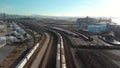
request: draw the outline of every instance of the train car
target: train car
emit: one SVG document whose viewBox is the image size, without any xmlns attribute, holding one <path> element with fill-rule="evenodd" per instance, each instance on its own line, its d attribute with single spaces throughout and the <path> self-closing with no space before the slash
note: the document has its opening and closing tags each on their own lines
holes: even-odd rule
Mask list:
<svg viewBox="0 0 120 68">
<path fill-rule="evenodd" d="M 75 33 L 79 35 L 79 37 L 80 37 L 86 41 L 91 41 L 89 42 L 93 41 L 93 37 L 92 39 L 91 37 L 78 32 Z"/>
</svg>

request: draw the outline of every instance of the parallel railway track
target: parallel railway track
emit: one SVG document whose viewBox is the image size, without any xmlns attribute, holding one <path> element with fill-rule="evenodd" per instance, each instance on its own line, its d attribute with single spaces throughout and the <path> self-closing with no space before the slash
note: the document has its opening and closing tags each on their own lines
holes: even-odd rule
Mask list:
<svg viewBox="0 0 120 68">
<path fill-rule="evenodd" d="M 66 65 L 67 63 L 66 67 L 67 65 L 67 68 L 76 68 L 73 58 L 71 51 L 70 45 L 71 45 L 68 40 L 64 34 L 61 35 L 64 37 L 63 39 L 65 51 Z"/>
<path fill-rule="evenodd" d="M 24 67 L 27 68 L 29 67 L 29 68 L 38 68 L 39 66 L 40 68 L 44 68 L 46 66 L 45 64 L 46 64 L 48 58 L 48 55 L 50 51 L 49 50 L 50 50 L 50 47 L 52 43 L 52 37 L 50 36 L 47 33 L 44 34 L 46 35 L 46 39 L 44 43 L 40 45 L 40 49 L 37 49 L 39 51 L 37 52 L 33 55 L 34 56 L 33 58 L 35 59 L 31 59 L 31 62 L 28 61 L 27 63 L 29 64 L 27 66 Z M 43 63 L 45 63 L 43 64 Z M 35 55 L 35 56 L 34 55 Z"/>
<path fill-rule="evenodd" d="M 65 53 L 64 52 L 65 56 L 66 66 L 68 68 L 80 68 L 78 67 L 77 67 L 75 63 L 75 59 L 78 60 L 82 61 L 81 62 L 81 64 L 83 64 L 82 68 L 114 68 L 114 66 L 112 67 L 111 65 L 113 64 L 109 65 L 108 61 L 109 62 L 104 56 L 98 56 L 102 54 L 98 53 L 97 55 L 97 52 L 94 52 L 95 49 L 110 49 L 108 50 L 115 49 L 120 49 L 120 47 L 116 47 L 102 46 L 97 45 L 93 46 L 90 44 L 90 41 L 88 45 L 82 46 L 84 45 L 76 46 L 72 46 L 71 42 L 70 41 L 67 36 L 67 33 L 66 33 L 62 31 L 53 30 L 61 34 L 63 38 L 64 49 Z M 56 68 L 56 54 L 57 50 L 58 38 L 55 34 L 55 33 L 48 30 L 49 31 L 45 30 L 47 32 L 48 32 L 50 38 L 48 43 L 49 44 L 45 46 L 48 46 L 44 49 L 41 47 L 45 47 L 43 46 L 45 45 L 41 46 L 40 50 L 39 48 L 38 51 L 31 61 L 32 62 L 27 62 L 29 63 L 28 66 L 24 67 L 27 68 Z M 34 62 L 37 57 L 34 57 L 37 56 L 38 54 L 42 49 L 45 51 L 43 51 L 44 53 L 45 54 L 41 53 L 39 55 L 44 55 L 41 57 L 39 56 L 39 60 L 40 59 L 37 65 L 34 65 L 32 66 L 33 63 L 35 64 L 36 64 L 36 61 L 35 63 Z M 89 37 L 81 35 L 82 37 L 80 38 L 84 38 L 90 40 Z M 85 51 L 88 50 L 91 49 L 94 51 L 93 52 Z M 84 51 L 78 51 L 81 49 L 87 49 Z M 76 52 L 71 52 L 73 50 Z M 74 56 L 73 55 L 78 57 L 76 58 L 77 57 L 72 57 Z M 61 67 L 59 68 L 62 68 L 62 66 L 60 65 Z M 38 28 L 40 27 L 35 27 Z M 44 41 L 45 43 L 45 38 Z"/>
<path fill-rule="evenodd" d="M 46 36 L 43 34 L 41 39 L 39 47 L 37 49 L 30 59 L 28 63 L 23 67 L 26 68 L 30 68 L 31 64 L 32 66 L 33 61 L 33 59 L 34 61 L 38 53 L 42 47 L 42 46 L 45 42 L 46 40 Z"/>
<path fill-rule="evenodd" d="M 37 48 L 35 52 L 32 56 L 27 62 L 27 64 L 23 67 L 26 68 L 55 68 L 56 66 L 56 60 L 57 46 L 58 39 L 56 34 L 54 32 L 48 31 L 44 30 L 46 31 L 41 31 L 37 30 L 40 29 L 41 30 L 39 26 L 37 24 L 36 28 L 35 25 L 27 24 L 23 24 L 26 26 L 28 26 L 28 29 L 30 27 L 34 27 L 29 29 L 31 29 L 39 33 L 48 32 L 44 34 L 43 33 L 42 39 L 41 39 L 39 47 Z M 36 59 L 39 60 L 35 62 L 38 62 L 36 66 L 36 64 L 32 66 L 32 64 L 36 63 L 34 62 Z M 49 40 L 47 44 L 44 43 L 47 41 L 47 37 L 49 36 Z M 38 53 L 40 56 L 38 56 L 38 59 L 37 57 Z M 42 57 L 40 57 L 41 55 L 42 53 Z M 40 51 L 40 55 L 39 53 Z"/>
</svg>

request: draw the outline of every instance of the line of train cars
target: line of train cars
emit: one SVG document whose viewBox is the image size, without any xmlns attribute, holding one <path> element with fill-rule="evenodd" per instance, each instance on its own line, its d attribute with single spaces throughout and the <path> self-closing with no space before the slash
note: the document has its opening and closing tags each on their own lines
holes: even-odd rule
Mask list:
<svg viewBox="0 0 120 68">
<path fill-rule="evenodd" d="M 68 34 L 68 35 L 76 37 L 80 37 L 86 41 L 91 41 L 89 42 L 94 41 L 92 40 L 94 39 L 89 36 L 83 34 L 79 32 L 73 31 L 75 32 L 73 32 L 69 30 L 57 27 L 54 27 L 52 28 L 63 32 Z"/>
</svg>

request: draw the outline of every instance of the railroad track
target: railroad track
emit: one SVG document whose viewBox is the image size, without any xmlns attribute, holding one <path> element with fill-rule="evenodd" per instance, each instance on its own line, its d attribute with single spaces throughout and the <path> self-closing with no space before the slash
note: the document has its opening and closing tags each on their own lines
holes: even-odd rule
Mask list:
<svg viewBox="0 0 120 68">
<path fill-rule="evenodd" d="M 50 35 L 50 40 L 46 49 L 42 60 L 40 64 L 39 63 L 39 68 L 46 68 L 47 67 L 47 63 L 49 59 L 52 47 L 53 39 L 52 35 L 51 37 Z M 34 67 L 33 66 L 33 68 L 34 68 Z"/>
<path fill-rule="evenodd" d="M 61 35 L 64 37 L 63 39 L 65 51 L 66 64 L 67 68 L 76 68 L 76 66 L 71 52 L 70 45 L 71 45 L 68 40 L 64 34 Z"/>
<path fill-rule="evenodd" d="M 57 37 L 53 34 L 49 32 L 47 32 L 46 34 L 45 32 L 44 38 L 42 42 L 42 45 L 41 43 L 39 49 L 37 49 L 37 50 L 33 56 L 30 60 L 32 61 L 29 62 L 28 60 L 28 62 L 24 68 L 55 68 L 56 64 L 55 65 L 56 61 L 55 62 L 56 58 L 56 54 L 57 44 L 58 39 L 57 38 L 55 39 L 53 38 Z M 76 55 L 71 53 L 71 48 L 78 49 L 80 48 L 85 49 L 108 49 L 108 47 L 91 46 L 90 45 L 86 46 L 72 47 L 70 46 L 72 45 L 64 32 L 58 31 L 62 36 L 63 38 L 63 42 L 64 46 L 63 46 L 65 51 L 64 55 L 65 53 L 66 67 L 69 68 L 76 68 L 75 60 L 73 59 L 73 55 Z M 90 60 L 92 63 L 92 61 L 96 63 L 97 63 L 98 60 L 102 65 L 102 60 L 101 62 L 99 58 L 97 59 L 96 57 L 100 57 L 99 56 L 94 54 L 95 53 L 89 52 L 85 52 L 85 54 L 81 52 L 78 52 L 78 58 L 83 59 L 82 63 L 83 61 L 83 65 L 84 63 L 85 65 L 90 63 L 89 62 L 87 63 L 84 61 L 85 60 L 87 59 L 83 56 L 88 56 L 88 59 L 89 58 L 93 57 L 95 57 L 95 59 L 93 58 L 92 59 L 94 60 Z M 109 47 L 109 49 L 116 49 L 116 47 Z M 90 66 L 86 67 L 84 68 L 90 68 L 88 67 Z M 101 57 L 101 59 L 103 58 L 105 57 Z M 92 56 L 90 57 L 89 57 L 89 55 Z M 83 37 L 87 38 L 84 36 L 83 36 Z M 98 66 L 99 68 L 101 67 L 99 66 Z M 35 27 L 38 28 L 40 27 Z M 82 53 L 82 58 L 81 56 Z M 62 66 L 60 67 L 62 68 Z M 94 66 L 93 68 L 95 68 Z"/>
<path fill-rule="evenodd" d="M 49 36 L 49 34 L 45 33 L 45 37 L 43 38 L 43 40 L 37 49 L 36 50 L 32 57 L 29 59 L 26 65 L 24 66 L 24 68 L 39 68 L 39 66 L 42 66 L 40 68 L 43 68 L 45 66 L 45 64 L 43 65 L 43 63 L 45 63 L 47 60 L 46 59 L 47 59 L 46 55 L 50 54 L 48 52 L 49 52 L 50 48 L 49 48 L 52 43 L 52 37 L 51 36 Z M 45 38 L 46 37 L 46 38 Z"/>
<path fill-rule="evenodd" d="M 45 32 L 48 32 L 46 34 L 48 35 L 44 35 L 43 34 L 44 38 L 42 38 L 42 41 L 39 46 L 37 50 L 36 48 L 36 51 L 27 63 L 25 67 L 23 68 L 56 68 L 56 59 L 57 51 L 58 37 L 55 33 L 50 30 L 45 29 Z M 32 30 L 37 31 L 38 33 L 42 33 L 38 30 L 40 29 L 39 25 L 33 24 L 34 25 L 28 24 L 24 24 L 27 25 L 29 27 L 34 27 L 30 29 L 34 29 Z M 46 45 L 45 46 L 45 41 L 46 43 L 48 36 L 49 38 L 49 39 Z M 38 56 L 38 55 L 41 55 L 42 53 L 42 57 Z M 43 27 L 42 29 L 44 29 Z M 37 55 L 38 57 L 37 59 Z"/>
<path fill-rule="evenodd" d="M 76 68 L 76 65 L 75 66 L 74 59 L 73 59 L 73 56 L 71 52 L 71 46 L 72 45 L 66 36 L 66 33 L 58 30 L 51 29 L 51 30 L 54 30 L 56 32 L 60 33 L 63 39 L 62 40 L 63 41 L 63 47 L 61 46 L 62 48 L 64 47 L 64 53 L 63 53 L 63 51 L 62 51 L 62 54 L 64 54 L 66 56 L 64 57 L 65 59 L 62 59 L 62 56 L 60 56 L 62 60 L 61 61 L 61 65 L 64 61 L 65 60 L 65 68 Z M 58 68 L 64 68 L 64 64 Z M 61 49 L 62 50 L 62 49 Z"/>
<path fill-rule="evenodd" d="M 34 61 L 38 53 L 41 49 L 43 44 L 44 44 L 46 40 L 46 36 L 43 34 L 41 39 L 39 47 L 38 47 L 34 53 L 29 60 L 29 62 L 23 67 L 26 68 L 30 68 L 30 67 L 33 62 L 33 59 Z"/>
</svg>

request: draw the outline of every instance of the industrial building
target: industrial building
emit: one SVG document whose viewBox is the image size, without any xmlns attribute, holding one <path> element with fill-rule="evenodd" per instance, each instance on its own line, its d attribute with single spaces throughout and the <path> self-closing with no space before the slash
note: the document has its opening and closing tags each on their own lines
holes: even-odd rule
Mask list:
<svg viewBox="0 0 120 68">
<path fill-rule="evenodd" d="M 12 43 L 17 42 L 21 42 L 27 39 L 27 38 L 31 38 L 30 37 L 21 27 L 16 24 L 17 23 L 12 22 L 11 25 L 12 25 L 11 28 L 15 29 L 8 33 L 9 35 L 8 39 L 10 40 L 8 41 Z M 23 36 L 26 34 L 26 37 Z"/>
<path fill-rule="evenodd" d="M 109 23 L 108 26 L 109 31 L 113 31 L 120 30 L 120 27 L 117 25 L 113 23 Z"/>
<path fill-rule="evenodd" d="M 86 18 L 78 18 L 77 20 L 78 28 L 81 29 L 87 29 L 87 27 L 88 25 L 98 23 L 98 20 L 94 18 L 91 18 L 87 16 Z"/>
<path fill-rule="evenodd" d="M 88 25 L 88 28 L 87 28 L 89 32 L 98 33 L 105 31 L 106 31 L 107 27 L 107 25 L 105 24 L 97 24 L 95 25 Z"/>
<path fill-rule="evenodd" d="M 94 18 L 91 18 L 87 16 L 86 18 L 78 18 L 77 20 L 77 24 L 81 24 L 85 23 L 90 24 L 99 22 L 98 21 L 98 20 Z"/>
<path fill-rule="evenodd" d="M 111 24 L 111 21 L 112 21 L 111 18 L 91 18 L 91 17 L 88 17 L 88 16 L 84 18 L 79 18 L 77 20 L 78 27 L 79 29 L 88 29 L 88 25 L 90 28 L 91 26 L 89 26 L 89 25 L 95 25 L 94 27 L 96 27 L 97 28 L 96 30 L 98 29 L 98 30 L 101 30 L 98 28 L 97 27 L 103 26 L 101 25 L 100 26 L 96 26 L 95 24 L 107 24 L 108 25 L 110 23 Z M 112 25 L 110 25 L 110 27 L 111 27 Z M 113 28 L 114 28 L 114 25 Z M 92 27 L 93 27 L 93 26 Z M 106 26 L 107 27 L 107 26 Z M 109 27 L 109 26 L 108 27 Z M 110 29 L 110 28 L 109 29 Z"/>
<path fill-rule="evenodd" d="M 21 42 L 31 37 L 29 34 L 28 35 L 26 31 L 25 31 L 18 25 L 14 22 L 9 22 L 9 27 L 7 22 L 7 24 L 1 21 L 0 22 L 0 46 L 4 44 L 4 43 L 9 44 L 17 42 Z"/>
</svg>

